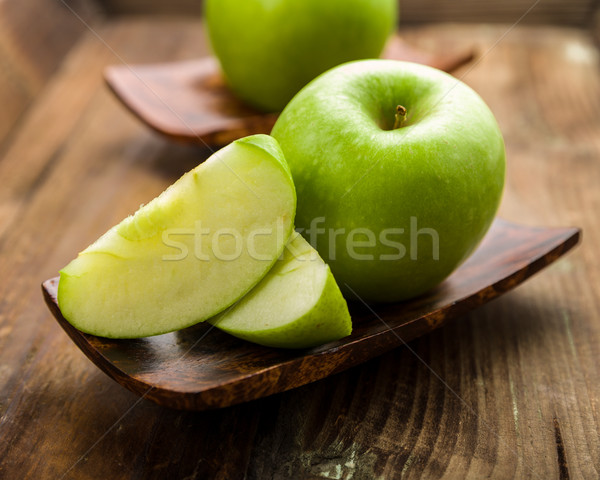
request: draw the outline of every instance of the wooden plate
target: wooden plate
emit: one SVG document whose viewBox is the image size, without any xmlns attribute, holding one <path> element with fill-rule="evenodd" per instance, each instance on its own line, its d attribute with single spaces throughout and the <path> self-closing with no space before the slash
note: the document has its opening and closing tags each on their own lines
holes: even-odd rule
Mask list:
<svg viewBox="0 0 600 480">
<path fill-rule="evenodd" d="M 175 140 L 212 145 L 223 145 L 243 136 L 258 133 L 270 133 L 278 114 L 263 114 L 243 104 L 226 87 L 222 79 L 217 61 L 211 57 L 197 60 L 169 63 L 133 66 L 123 65 L 110 66 L 105 71 L 105 80 L 118 99 L 141 120 L 155 130 Z M 411 48 L 395 36 L 388 44 L 384 57 L 426 64 L 450 72 L 474 58 L 473 49 L 443 56 L 427 54 Z"/>
<path fill-rule="evenodd" d="M 61 314 L 56 301 L 58 278 L 48 280 L 41 285 L 46 302 L 61 326 L 90 360 L 121 385 L 163 406 L 192 410 L 200 410 L 227 406 L 259 398 L 306 384 L 352 367 L 439 327 L 451 319 L 487 302 L 518 285 L 535 273 L 552 263 L 578 243 L 581 230 L 574 228 L 537 228 L 521 226 L 497 219 L 475 254 L 437 289 L 417 299 L 402 303 L 367 307 L 359 302 L 351 306 L 354 330 L 351 336 L 316 348 L 292 351 L 262 347 L 231 337 L 204 323 L 175 333 L 133 340 L 113 340 L 84 334 L 72 327 Z"/>
</svg>

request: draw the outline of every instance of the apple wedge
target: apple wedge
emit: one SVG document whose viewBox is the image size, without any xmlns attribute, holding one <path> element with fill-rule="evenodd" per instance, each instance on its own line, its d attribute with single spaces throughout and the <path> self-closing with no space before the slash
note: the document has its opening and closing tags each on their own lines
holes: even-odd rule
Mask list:
<svg viewBox="0 0 600 480">
<path fill-rule="evenodd" d="M 58 304 L 65 318 L 75 327 L 86 333 L 113 338 L 133 338 L 156 335 L 184 328 L 214 316 L 245 295 L 270 269 L 282 252 L 292 232 L 296 205 L 295 189 L 288 166 L 277 142 L 267 135 L 255 135 L 234 142 L 213 155 L 205 162 L 186 174 L 156 198 L 104 234 L 61 271 L 58 292 Z"/>
<path fill-rule="evenodd" d="M 352 327 L 347 305 L 329 268 L 319 256 L 316 250 L 300 235 L 295 233 L 286 247 L 282 257 L 262 280 L 250 292 L 234 305 L 209 321 L 218 328 L 239 338 L 270 347 L 293 348 L 304 348 L 318 345 L 347 336 L 351 333 Z"/>
</svg>

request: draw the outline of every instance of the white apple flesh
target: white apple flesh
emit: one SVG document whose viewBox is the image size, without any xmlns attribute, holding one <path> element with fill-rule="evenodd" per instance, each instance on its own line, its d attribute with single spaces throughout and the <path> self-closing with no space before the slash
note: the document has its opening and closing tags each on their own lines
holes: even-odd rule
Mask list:
<svg viewBox="0 0 600 480">
<path fill-rule="evenodd" d="M 236 337 L 266 346 L 284 348 L 302 348 L 320 345 L 349 335 L 353 329 L 347 305 L 329 268 L 305 239 L 300 234 L 294 234 L 288 244 L 282 257 L 262 280 L 246 295 L 238 302 L 221 314 L 208 321 L 217 327 Z"/>
<path fill-rule="evenodd" d="M 156 198 L 107 232 L 61 271 L 58 292 L 58 302 L 64 317 L 78 329 L 95 335 L 116 338 L 131 338 L 155 335 L 180 329 L 204 320 L 222 311 L 249 291 L 269 270 L 280 255 L 293 229 L 296 200 L 294 187 L 289 170 L 277 142 L 267 135 L 257 135 L 236 141 L 213 155 L 205 162 L 186 174 Z"/>
</svg>

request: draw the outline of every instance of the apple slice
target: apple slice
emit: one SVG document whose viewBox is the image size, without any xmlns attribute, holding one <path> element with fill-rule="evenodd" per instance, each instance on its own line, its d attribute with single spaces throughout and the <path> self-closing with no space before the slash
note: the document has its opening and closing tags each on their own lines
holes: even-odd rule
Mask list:
<svg viewBox="0 0 600 480">
<path fill-rule="evenodd" d="M 226 308 L 247 293 L 270 269 L 280 255 L 293 229 L 296 201 L 294 185 L 284 157 L 276 141 L 267 135 L 256 135 L 238 140 L 213 155 L 205 162 L 186 174 L 156 198 L 107 232 L 61 271 L 58 292 L 58 302 L 64 317 L 78 329 L 95 335 L 114 338 L 134 338 L 160 334 L 184 328 L 213 316 Z"/>
<path fill-rule="evenodd" d="M 304 348 L 318 345 L 347 336 L 351 333 L 352 327 L 347 305 L 329 268 L 319 256 L 316 250 L 300 235 L 294 233 L 281 258 L 259 284 L 237 303 L 216 317 L 208 321 L 212 324 L 224 331 L 239 338 L 270 347 L 293 348 Z"/>
</svg>

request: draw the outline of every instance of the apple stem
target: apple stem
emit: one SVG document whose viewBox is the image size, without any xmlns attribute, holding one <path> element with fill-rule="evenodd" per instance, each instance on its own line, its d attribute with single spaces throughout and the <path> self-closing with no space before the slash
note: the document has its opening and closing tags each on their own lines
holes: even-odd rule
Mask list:
<svg viewBox="0 0 600 480">
<path fill-rule="evenodd" d="M 401 127 L 406 119 L 407 113 L 407 111 L 405 107 L 401 105 L 397 105 L 396 110 L 395 118 L 395 122 L 393 128 L 393 129 L 397 129 Z"/>
</svg>

